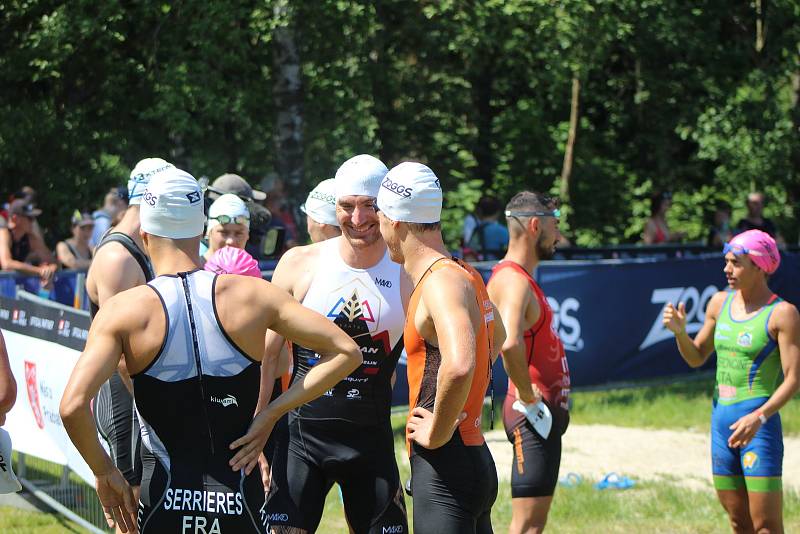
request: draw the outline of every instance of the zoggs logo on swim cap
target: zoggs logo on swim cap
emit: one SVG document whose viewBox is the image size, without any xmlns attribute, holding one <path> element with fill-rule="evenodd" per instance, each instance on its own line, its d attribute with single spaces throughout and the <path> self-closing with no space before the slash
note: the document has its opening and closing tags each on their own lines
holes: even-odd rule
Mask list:
<svg viewBox="0 0 800 534">
<path fill-rule="evenodd" d="M 388 178 L 385 178 L 380 186 L 399 196 L 410 198 L 413 191 L 413 189 L 402 185 L 392 181 Z"/>
<path fill-rule="evenodd" d="M 142 198 L 145 203 L 154 208 L 158 200 L 158 196 L 153 194 L 148 190 L 146 190 Z"/>
</svg>

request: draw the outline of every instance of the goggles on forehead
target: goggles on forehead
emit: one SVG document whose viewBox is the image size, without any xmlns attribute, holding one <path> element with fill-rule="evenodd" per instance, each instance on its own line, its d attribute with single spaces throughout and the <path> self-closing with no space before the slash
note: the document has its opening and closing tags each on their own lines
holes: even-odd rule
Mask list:
<svg viewBox="0 0 800 534">
<path fill-rule="evenodd" d="M 738 244 L 725 243 L 723 247 L 723 255 L 731 252 L 735 255 L 744 255 L 763 256 L 762 252 L 752 250 Z"/>
<path fill-rule="evenodd" d="M 218 221 L 222 225 L 234 223 L 233 224 L 249 225 L 249 218 L 245 216 L 237 216 L 233 217 L 226 215 L 220 215 L 218 216 L 209 218 Z"/>
<path fill-rule="evenodd" d="M 546 217 L 553 217 L 558 218 L 562 215 L 560 209 L 556 209 L 548 211 L 513 211 L 507 210 L 504 212 L 506 217 L 531 217 L 535 216 Z"/>
</svg>

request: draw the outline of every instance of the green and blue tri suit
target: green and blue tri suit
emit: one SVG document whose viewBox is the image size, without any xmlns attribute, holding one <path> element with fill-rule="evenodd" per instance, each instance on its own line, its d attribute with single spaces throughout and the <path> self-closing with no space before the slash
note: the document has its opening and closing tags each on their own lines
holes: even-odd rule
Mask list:
<svg viewBox="0 0 800 534">
<path fill-rule="evenodd" d="M 728 448 L 728 440 L 732 433 L 729 427 L 741 417 L 755 411 L 767 401 L 777 388 L 782 371 L 778 344 L 768 330 L 769 319 L 780 300 L 776 295 L 752 318 L 740 321 L 732 319 L 731 308 L 735 292 L 729 292 L 716 323 L 714 341 L 717 358 L 716 383 L 711 425 L 711 449 L 714 483 L 716 490 L 731 490 L 745 488 L 749 491 L 764 492 L 781 490 L 783 450 L 782 430 L 779 414 L 775 413 L 759 429 L 750 443 L 742 448 Z"/>
</svg>

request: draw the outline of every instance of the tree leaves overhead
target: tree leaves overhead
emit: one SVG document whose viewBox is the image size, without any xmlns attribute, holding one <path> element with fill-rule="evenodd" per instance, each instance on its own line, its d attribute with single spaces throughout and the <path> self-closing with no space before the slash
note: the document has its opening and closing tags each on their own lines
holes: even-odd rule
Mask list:
<svg viewBox="0 0 800 534">
<path fill-rule="evenodd" d="M 638 241 L 652 191 L 670 189 L 676 194 L 670 224 L 700 240 L 716 199 L 730 200 L 739 216 L 747 190 L 763 188 L 771 198 L 766 209 L 790 240 L 797 240 L 794 207 L 800 197 L 799 95 L 800 91 L 800 6 L 789 0 L 762 1 L 760 15 L 754 4 L 713 1 L 690 4 L 661 0 L 513 0 L 413 2 L 396 0 L 291 2 L 291 9 L 276 9 L 275 1 L 96 2 L 85 0 L 62 2 L 29 0 L 0 3 L 0 173 L 3 195 L 29 183 L 41 191 L 45 225 L 64 235 L 69 212 L 98 205 L 107 186 L 122 184 L 133 163 L 145 156 L 165 156 L 200 177 L 236 171 L 255 183 L 287 166 L 276 148 L 277 111 L 275 31 L 289 29 L 300 60 L 303 165 L 304 190 L 290 192 L 299 199 L 318 181 L 332 176 L 341 161 L 363 151 L 379 155 L 389 166 L 411 158 L 429 164 L 443 181 L 448 205 L 444 229 L 451 245 L 458 239 L 460 221 L 484 191 L 506 199 L 521 188 L 557 191 L 569 123 L 571 79 L 580 79 L 580 111 L 572 174 L 569 238 L 581 245 Z M 757 46 L 759 18 L 763 45 Z"/>
</svg>

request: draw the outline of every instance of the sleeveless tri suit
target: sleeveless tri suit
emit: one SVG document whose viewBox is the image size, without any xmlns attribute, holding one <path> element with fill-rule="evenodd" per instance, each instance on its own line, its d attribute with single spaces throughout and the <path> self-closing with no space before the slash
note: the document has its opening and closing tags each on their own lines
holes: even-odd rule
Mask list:
<svg viewBox="0 0 800 534">
<path fill-rule="evenodd" d="M 257 468 L 246 476 L 243 470 L 234 473 L 228 464 L 234 453 L 228 445 L 246 434 L 254 414 L 259 391 L 260 365 L 239 348 L 224 330 L 217 315 L 214 293 L 217 275 L 202 270 L 161 276 L 148 284 L 160 297 L 166 318 L 166 334 L 159 352 L 147 368 L 133 376 L 135 403 L 141 426 L 143 470 L 137 524 L 141 533 L 182 532 L 253 532 L 266 533 L 268 528 L 263 485 Z"/>
<path fill-rule="evenodd" d="M 770 334 L 768 326 L 770 317 L 780 300 L 776 295 L 753 317 L 740 321 L 733 318 L 731 308 L 735 292 L 729 292 L 716 321 L 714 342 L 717 358 L 716 381 L 711 424 L 712 469 L 716 490 L 733 490 L 746 487 L 747 491 L 780 491 L 782 487 L 783 440 L 780 415 L 776 412 L 759 429 L 750 443 L 742 448 L 730 448 L 727 443 L 732 431 L 728 428 L 741 417 L 755 411 L 766 402 L 776 389 L 782 376 L 782 370 L 777 341 Z"/>
<path fill-rule="evenodd" d="M 540 311 L 539 320 L 523 333 L 529 378 L 539 389 L 553 416 L 553 425 L 549 437 L 544 439 L 536 433 L 524 415 L 512 408 L 517 391 L 512 381 L 508 381 L 508 389 L 503 408 L 503 421 L 507 436 L 514 449 L 511 477 L 512 498 L 540 497 L 553 495 L 558 479 L 562 446 L 562 436 L 569 423 L 569 408 L 570 374 L 563 344 L 554 328 L 553 313 L 542 290 L 528 272 L 515 262 L 504 260 L 494 266 L 492 276 L 503 269 L 512 269 L 527 279 L 533 296 L 537 300 Z"/>
<path fill-rule="evenodd" d="M 491 375 L 491 359 L 494 329 L 493 307 L 480 274 L 469 265 L 456 259 L 442 258 L 430 266 L 418 283 L 410 299 L 404 336 L 408 361 L 409 411 L 418 406 L 433 412 L 435 407 L 437 379 L 441 358 L 440 350 L 426 341 L 415 328 L 414 319 L 422 292 L 421 288 L 431 273 L 441 269 L 449 269 L 468 280 L 475 292 L 477 304 L 484 320 L 476 334 L 476 361 L 469 393 L 463 410 L 467 415 L 446 444 L 436 449 L 427 449 L 414 442 L 408 443 L 412 475 L 411 485 L 414 501 L 414 531 L 419 534 L 448 532 L 471 533 L 492 533 L 491 508 L 496 498 L 498 486 L 495 464 L 481 431 L 483 402 Z"/>
<path fill-rule="evenodd" d="M 289 439 L 277 443 L 272 464 L 272 480 L 267 502 L 267 515 L 272 525 L 293 527 L 312 532 L 319 526 L 326 496 L 335 481 L 340 485 L 348 522 L 356 533 L 408 532 L 404 500 L 394 453 L 394 442 L 390 420 L 391 396 L 391 378 L 403 348 L 402 339 L 404 316 L 400 284 L 400 266 L 390 260 L 388 251 L 376 265 L 367 269 L 352 268 L 343 261 L 338 251 L 340 237 L 323 241 L 312 283 L 302 301 L 303 305 L 320 313 L 348 333 L 360 346 L 364 362 L 358 369 L 320 397 L 289 412 Z M 319 354 L 295 343 L 292 347 L 293 363 L 292 382 L 301 379 L 319 360 Z"/>
<path fill-rule="evenodd" d="M 138 486 L 141 480 L 142 466 L 140 455 L 140 438 L 139 423 L 133 405 L 133 398 L 119 373 L 115 372 L 110 379 L 102 385 L 92 405 L 94 419 L 98 432 L 108 445 L 112 460 L 130 485 Z M 138 264 L 147 282 L 151 281 L 154 277 L 151 265 L 146 255 L 127 234 L 111 231 L 103 235 L 95 250 L 95 254 L 102 247 L 113 241 L 122 245 Z M 90 315 L 93 319 L 99 310 L 99 305 L 90 299 Z"/>
</svg>

